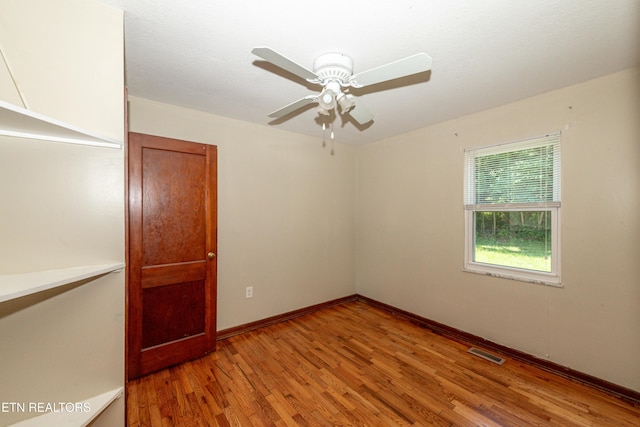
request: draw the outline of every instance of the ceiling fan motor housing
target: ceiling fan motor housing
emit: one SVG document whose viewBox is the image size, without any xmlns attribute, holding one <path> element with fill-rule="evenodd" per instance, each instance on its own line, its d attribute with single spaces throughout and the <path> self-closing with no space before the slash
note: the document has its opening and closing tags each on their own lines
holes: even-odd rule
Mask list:
<svg viewBox="0 0 640 427">
<path fill-rule="evenodd" d="M 316 58 L 313 65 L 313 72 L 318 75 L 323 83 L 328 81 L 335 80 L 339 82 L 343 85 L 348 85 L 353 69 L 353 63 L 350 57 L 341 53 L 326 53 Z"/>
</svg>

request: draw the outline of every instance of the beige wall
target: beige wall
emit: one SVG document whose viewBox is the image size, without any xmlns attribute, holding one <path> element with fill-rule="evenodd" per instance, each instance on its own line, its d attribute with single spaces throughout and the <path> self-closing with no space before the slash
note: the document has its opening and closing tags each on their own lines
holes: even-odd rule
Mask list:
<svg viewBox="0 0 640 427">
<path fill-rule="evenodd" d="M 145 133 L 218 145 L 218 329 L 224 329 L 353 294 L 355 277 L 354 218 L 355 212 L 355 148 L 337 144 L 335 155 L 331 156 L 328 148 L 323 148 L 318 139 L 137 98 L 130 97 L 130 131 Z M 254 286 L 254 298 L 245 300 L 246 286 Z"/>
<path fill-rule="evenodd" d="M 487 111 L 463 117 L 359 148 L 357 154 L 357 288 L 358 293 L 522 351 L 636 390 L 640 390 L 640 195 L 640 70 L 629 70 Z M 554 131 L 562 131 L 562 289 L 462 272 L 464 243 L 462 198 L 464 149 L 531 137 Z"/>
</svg>

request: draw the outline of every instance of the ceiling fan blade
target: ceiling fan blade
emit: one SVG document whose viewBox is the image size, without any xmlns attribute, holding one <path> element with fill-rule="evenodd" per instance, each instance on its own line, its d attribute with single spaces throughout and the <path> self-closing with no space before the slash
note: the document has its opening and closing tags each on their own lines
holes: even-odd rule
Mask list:
<svg viewBox="0 0 640 427">
<path fill-rule="evenodd" d="M 374 116 L 362 103 L 356 102 L 353 108 L 348 112 L 354 120 L 360 124 L 364 124 L 369 122 L 374 119 Z"/>
<path fill-rule="evenodd" d="M 383 82 L 427 71 L 431 68 L 432 58 L 425 53 L 419 53 L 412 56 L 389 63 L 352 76 L 350 80 L 351 86 L 358 88 Z"/>
<path fill-rule="evenodd" d="M 274 118 L 279 118 L 284 116 L 298 109 L 310 104 L 317 102 L 317 95 L 309 95 L 285 106 L 269 114 L 268 116 Z"/>
<path fill-rule="evenodd" d="M 256 47 L 252 49 L 252 53 L 275 65 L 304 79 L 310 81 L 318 80 L 319 78 L 316 74 L 286 57 L 268 47 Z"/>
</svg>

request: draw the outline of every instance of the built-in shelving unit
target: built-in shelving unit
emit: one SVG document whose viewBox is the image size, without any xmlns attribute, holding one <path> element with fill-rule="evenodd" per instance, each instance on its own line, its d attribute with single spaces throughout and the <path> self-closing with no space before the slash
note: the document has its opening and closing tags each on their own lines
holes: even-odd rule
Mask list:
<svg viewBox="0 0 640 427">
<path fill-rule="evenodd" d="M 4 225 L 0 247 L 0 335 L 3 347 L 0 353 L 0 402 L 13 402 L 19 405 L 12 411 L 0 411 L 0 425 L 29 426 L 124 426 L 124 283 L 124 194 L 124 73 L 123 12 L 99 1 L 83 0 L 21 0 L 13 2 L 0 2 L 0 46 L 0 192 L 3 198 L 0 221 Z M 72 405 L 72 410 L 28 410 L 31 404 Z"/>
<path fill-rule="evenodd" d="M 112 148 L 122 148 L 121 142 L 102 137 L 77 127 L 11 104 L 0 100 L 0 135 L 33 139 L 88 145 Z"/>
<path fill-rule="evenodd" d="M 124 268 L 125 264 L 121 262 L 115 263 L 83 266 L 18 274 L 4 274 L 0 275 L 0 303 L 32 294 L 83 280 L 88 279 L 119 270 Z"/>
<path fill-rule="evenodd" d="M 13 424 L 12 427 L 37 427 L 46 426 L 69 427 L 84 427 L 88 425 L 114 401 L 122 396 L 124 392 L 124 387 L 119 387 L 96 396 L 90 397 L 81 402 L 81 410 L 67 411 L 63 407 L 57 412 L 47 412 L 39 416 L 32 418 Z"/>
</svg>

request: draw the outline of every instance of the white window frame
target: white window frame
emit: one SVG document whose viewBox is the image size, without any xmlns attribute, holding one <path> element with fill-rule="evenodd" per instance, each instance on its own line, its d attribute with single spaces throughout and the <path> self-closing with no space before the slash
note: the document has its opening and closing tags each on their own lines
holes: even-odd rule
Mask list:
<svg viewBox="0 0 640 427">
<path fill-rule="evenodd" d="M 464 168 L 465 176 L 465 203 L 464 207 L 465 221 L 465 232 L 464 271 L 474 273 L 540 284 L 562 287 L 560 272 L 561 261 L 561 229 L 560 225 L 561 219 L 560 184 L 561 165 L 558 166 L 554 175 L 554 187 L 558 192 L 557 201 L 536 203 L 488 204 L 477 205 L 470 203 L 469 199 L 475 197 L 471 194 L 475 191 L 475 173 L 473 164 L 470 160 L 469 155 L 488 155 L 521 150 L 533 145 L 543 145 L 546 138 L 556 138 L 559 144 L 560 132 L 535 138 L 491 146 L 465 150 L 465 164 Z M 548 211 L 551 215 L 551 272 L 524 269 L 513 267 L 483 263 L 474 261 L 475 243 L 476 230 L 474 220 L 475 212 L 489 212 L 492 211 Z M 535 143 L 541 140 L 540 144 Z"/>
</svg>

